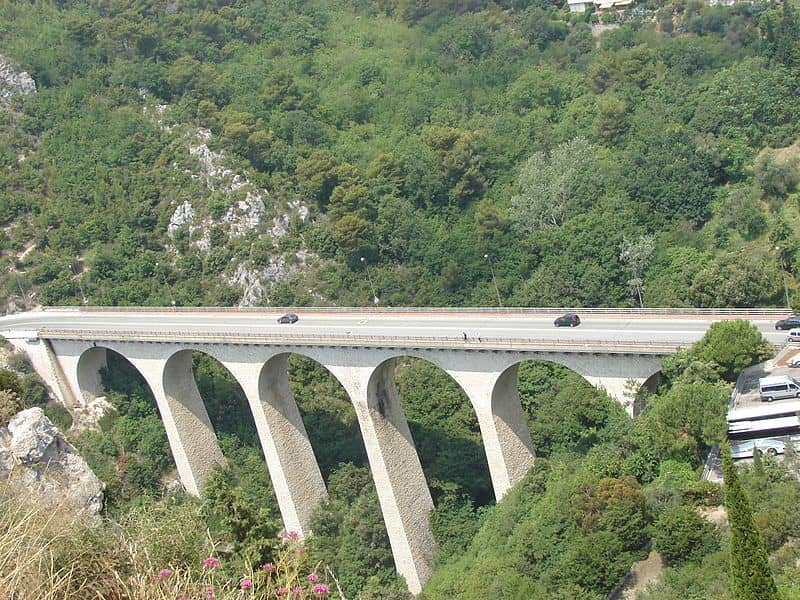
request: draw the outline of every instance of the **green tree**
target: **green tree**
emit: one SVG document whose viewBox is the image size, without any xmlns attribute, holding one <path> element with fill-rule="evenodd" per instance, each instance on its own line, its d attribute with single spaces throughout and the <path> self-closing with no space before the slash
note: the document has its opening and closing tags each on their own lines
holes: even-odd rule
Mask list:
<svg viewBox="0 0 800 600">
<path fill-rule="evenodd" d="M 642 309 L 644 305 L 643 298 L 643 288 L 645 271 L 649 263 L 655 248 L 654 243 L 654 239 L 652 235 L 640 235 L 638 239 L 632 240 L 624 238 L 620 246 L 620 260 L 631 274 L 631 278 L 628 282 L 629 287 L 638 299 L 639 304 Z"/>
<path fill-rule="evenodd" d="M 768 148 L 760 153 L 753 166 L 754 178 L 763 193 L 770 197 L 781 198 L 794 191 L 800 181 L 800 155 L 792 153 L 780 153 Z"/>
<path fill-rule="evenodd" d="M 537 152 L 526 161 L 517 180 L 518 195 L 512 196 L 510 217 L 513 225 L 519 232 L 528 234 L 544 227 L 558 227 L 574 212 L 578 212 L 589 204 L 601 190 L 601 185 L 596 168 L 594 150 L 585 137 L 579 137 L 557 146 L 551 153 Z"/>
<path fill-rule="evenodd" d="M 450 185 L 450 199 L 453 204 L 463 206 L 470 200 L 480 195 L 483 191 L 485 183 L 485 177 L 482 172 L 483 160 L 473 133 L 465 130 L 449 127 L 433 126 L 424 130 L 422 137 L 424 141 L 438 156 L 440 163 L 440 171 L 442 178 Z"/>
<path fill-rule="evenodd" d="M 725 504 L 731 529 L 731 536 L 729 548 L 730 571 L 733 595 L 738 600 L 777 600 L 779 595 L 770 566 L 764 542 L 755 526 L 750 503 L 741 484 L 727 445 L 722 448 L 723 470 L 725 485 Z"/>
<path fill-rule="evenodd" d="M 698 561 L 704 556 L 719 547 L 719 535 L 714 525 L 700 516 L 694 508 L 683 506 L 677 506 L 665 510 L 658 518 L 653 525 L 653 537 L 655 544 L 655 548 L 669 565 L 680 564 L 685 561 Z"/>
<path fill-rule="evenodd" d="M 741 370 L 748 366 L 761 362 L 772 355 L 773 351 L 769 343 L 752 323 L 742 319 L 714 322 L 700 341 L 696 343 L 692 350 L 693 354 L 702 361 L 715 363 L 719 366 L 722 377 L 729 381 L 735 380 Z"/>
</svg>

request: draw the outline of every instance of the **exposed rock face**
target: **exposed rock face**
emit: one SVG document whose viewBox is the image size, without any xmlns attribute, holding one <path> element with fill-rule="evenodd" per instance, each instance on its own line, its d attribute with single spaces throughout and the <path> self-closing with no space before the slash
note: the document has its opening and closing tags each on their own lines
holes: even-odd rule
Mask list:
<svg viewBox="0 0 800 600">
<path fill-rule="evenodd" d="M 269 238 L 276 249 L 265 268 L 253 268 L 240 263 L 222 277 L 228 284 L 240 287 L 243 295 L 240 306 L 253 306 L 268 297 L 276 282 L 282 281 L 299 270 L 305 269 L 308 261 L 317 256 L 303 248 L 286 255 L 277 250 L 277 241 L 288 234 L 290 224 L 294 219 L 306 223 L 309 219 L 309 209 L 300 198 L 282 202 L 271 200 L 268 190 L 255 186 L 245 172 L 237 172 L 228 166 L 229 158 L 224 150 L 213 150 L 208 146 L 213 134 L 209 129 L 191 127 L 185 135 L 189 154 L 197 160 L 197 166 L 184 171 L 191 179 L 201 182 L 212 192 L 223 195 L 228 208 L 216 217 L 203 215 L 202 206 L 196 207 L 187 200 L 176 206 L 167 226 L 167 234 L 172 237 L 182 229 L 188 233 L 189 243 L 202 252 L 211 252 L 211 230 L 219 225 L 231 239 L 256 231 L 259 238 Z M 167 105 L 145 105 L 142 110 L 164 131 L 173 131 L 162 122 Z M 140 95 L 144 101 L 149 93 L 142 88 Z M 271 216 L 271 227 L 268 220 Z"/>
<path fill-rule="evenodd" d="M 265 298 L 268 302 L 270 293 L 278 282 L 284 281 L 292 275 L 306 269 L 308 261 L 316 257 L 314 254 L 300 250 L 291 255 L 293 261 L 289 261 L 283 256 L 277 256 L 270 260 L 269 264 L 262 268 L 248 268 L 243 264 L 238 264 L 234 272 L 226 278 L 228 284 L 239 286 L 243 290 L 243 295 L 239 305 L 243 307 L 260 305 Z"/>
<path fill-rule="evenodd" d="M 105 396 L 99 396 L 99 397 L 88 399 L 83 405 L 70 407 L 70 412 L 73 418 L 73 423 L 70 432 L 77 433 L 87 429 L 97 429 L 101 418 L 113 410 L 113 405 L 107 401 Z"/>
<path fill-rule="evenodd" d="M 167 230 L 169 235 L 173 235 L 179 228 L 185 225 L 193 223 L 195 215 L 194 210 L 190 202 L 184 201 L 176 209 L 170 219 Z"/>
<path fill-rule="evenodd" d="M 27 72 L 23 71 L 17 70 L 12 63 L 2 56 L 0 56 L 0 103 L 7 103 L 15 96 L 27 95 L 36 92 L 36 85 L 34 81 Z"/>
<path fill-rule="evenodd" d="M 93 515 L 98 514 L 102 508 L 104 484 L 97 478 L 84 460 L 47 417 L 39 407 L 20 412 L 12 418 L 7 427 L 0 427 L 0 479 L 8 479 L 29 489 L 38 491 L 48 502 L 52 501 L 53 506 L 70 503 L 77 509 Z"/>
</svg>

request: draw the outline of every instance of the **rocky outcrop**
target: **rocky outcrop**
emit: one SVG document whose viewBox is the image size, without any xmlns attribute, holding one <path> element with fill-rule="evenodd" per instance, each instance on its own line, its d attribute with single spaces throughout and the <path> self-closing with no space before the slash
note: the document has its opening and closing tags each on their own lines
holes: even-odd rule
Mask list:
<svg viewBox="0 0 800 600">
<path fill-rule="evenodd" d="M 13 417 L 6 427 L 0 427 L 0 478 L 38 493 L 55 507 L 68 504 L 80 511 L 95 515 L 102 509 L 104 484 L 99 480 L 76 450 L 46 416 L 39 407 L 23 410 Z"/>
<path fill-rule="evenodd" d="M 242 297 L 238 306 L 244 307 L 260 305 L 264 303 L 270 304 L 270 295 L 277 283 L 287 280 L 290 276 L 307 269 L 309 260 L 316 259 L 316 255 L 302 250 L 298 250 L 290 256 L 291 260 L 279 255 L 271 259 L 268 265 L 261 268 L 253 267 L 249 268 L 241 263 L 237 265 L 233 273 L 225 277 L 226 281 L 229 285 L 236 286 L 242 289 Z"/>
<path fill-rule="evenodd" d="M 168 234 L 171 236 L 179 229 L 184 226 L 190 226 L 194 222 L 195 216 L 194 209 L 189 201 L 183 201 L 176 209 L 170 219 L 167 229 Z"/>
<path fill-rule="evenodd" d="M 212 216 L 200 206 L 187 201 L 175 205 L 167 227 L 167 234 L 172 238 L 182 231 L 188 234 L 188 242 L 203 253 L 211 251 L 211 231 L 218 226 L 224 231 L 229 239 L 255 232 L 259 239 L 268 238 L 275 249 L 266 266 L 256 267 L 249 262 L 233 264 L 222 277 L 228 285 L 239 287 L 242 291 L 240 306 L 253 306 L 269 300 L 269 295 L 275 284 L 306 268 L 309 261 L 318 257 L 304 248 L 285 254 L 278 250 L 278 240 L 288 234 L 292 222 L 308 222 L 310 216 L 308 207 L 298 198 L 281 201 L 271 199 L 268 191 L 255 185 L 244 171 L 236 171 L 229 166 L 230 158 L 224 150 L 216 150 L 209 146 L 213 133 L 207 128 L 177 128 L 182 131 L 190 154 L 197 162 L 184 171 L 192 180 L 200 182 L 219 199 L 219 194 L 223 195 L 226 208 Z M 145 102 L 142 110 L 164 131 L 172 131 L 176 128 L 164 125 L 164 114 L 168 107 L 160 104 L 147 105 L 148 91 L 142 88 L 140 95 Z"/>
<path fill-rule="evenodd" d="M 19 70 L 15 65 L 2 56 L 0 56 L 0 104 L 7 104 L 13 97 L 26 95 L 36 92 L 36 85 L 34 80 L 27 72 Z"/>
</svg>

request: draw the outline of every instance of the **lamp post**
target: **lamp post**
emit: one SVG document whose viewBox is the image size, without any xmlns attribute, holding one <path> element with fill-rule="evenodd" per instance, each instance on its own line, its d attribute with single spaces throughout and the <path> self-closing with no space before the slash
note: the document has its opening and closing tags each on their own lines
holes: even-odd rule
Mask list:
<svg viewBox="0 0 800 600">
<path fill-rule="evenodd" d="M 781 247 L 776 245 L 774 248 L 777 252 L 780 264 L 781 270 L 781 274 L 783 283 L 786 306 L 789 310 L 791 307 L 788 291 L 788 288 L 786 280 L 786 269 L 784 260 L 781 251 Z"/>
<path fill-rule="evenodd" d="M 164 286 L 168 289 L 170 297 L 171 305 L 174 307 L 176 304 L 175 300 L 172 294 L 172 290 L 167 281 L 165 272 L 161 269 L 162 279 L 163 277 Z M 160 265 L 159 262 L 155 262 L 155 266 L 157 269 Z"/>
<path fill-rule="evenodd" d="M 366 273 L 368 282 L 369 282 L 373 297 L 373 302 L 376 307 L 379 303 L 379 299 L 378 297 L 370 275 L 369 268 L 367 263 L 365 257 L 361 256 L 360 260 L 362 264 L 365 268 Z"/>
<path fill-rule="evenodd" d="M 28 298 L 23 289 L 21 282 L 19 272 L 15 276 L 16 281 L 21 294 L 22 299 L 25 309 L 28 309 Z"/>
<path fill-rule="evenodd" d="M 503 304 L 497 284 L 492 262 L 490 255 L 487 253 L 483 256 L 488 262 L 490 269 L 491 274 L 493 283 L 496 293 L 499 306 L 503 308 Z"/>
<path fill-rule="evenodd" d="M 84 305 L 88 304 L 88 300 L 86 296 L 82 285 L 82 281 L 77 272 L 76 272 L 72 263 L 70 263 L 69 266 L 70 271 L 74 278 L 77 279 L 82 299 L 82 304 Z"/>
</svg>

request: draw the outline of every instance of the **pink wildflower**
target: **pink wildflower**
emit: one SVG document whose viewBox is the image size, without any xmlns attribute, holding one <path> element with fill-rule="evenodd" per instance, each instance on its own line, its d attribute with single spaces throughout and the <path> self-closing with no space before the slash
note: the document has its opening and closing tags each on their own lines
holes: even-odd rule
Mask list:
<svg viewBox="0 0 800 600">
<path fill-rule="evenodd" d="M 219 568 L 220 562 L 217 558 L 213 557 L 207 557 L 203 562 L 203 569 L 214 569 Z"/>
<path fill-rule="evenodd" d="M 292 596 L 294 597 L 298 597 L 304 595 L 305 590 L 303 587 L 297 586 L 292 589 Z"/>
<path fill-rule="evenodd" d="M 206 587 L 205 589 L 205 593 L 208 599 L 211 600 L 215 600 L 216 598 L 215 594 L 214 589 L 213 587 Z"/>
<path fill-rule="evenodd" d="M 262 565 L 261 564 L 260 570 L 268 572 L 272 572 L 276 569 L 275 568 L 274 564 L 270 563 L 266 563 Z"/>
<path fill-rule="evenodd" d="M 322 583 L 318 583 L 312 586 L 312 592 L 314 595 L 321 596 L 327 595 L 330 591 L 328 585 Z"/>
<path fill-rule="evenodd" d="M 241 581 L 240 586 L 242 590 L 247 590 L 252 588 L 253 586 L 253 582 L 249 579 L 245 579 Z"/>
<path fill-rule="evenodd" d="M 285 587 L 278 587 L 275 591 L 276 596 L 280 597 L 284 596 L 288 593 L 288 589 Z"/>
<path fill-rule="evenodd" d="M 284 532 L 283 537 L 284 539 L 293 540 L 297 540 L 300 538 L 300 534 L 297 531 L 291 530 Z"/>
<path fill-rule="evenodd" d="M 170 569 L 162 569 L 158 571 L 158 577 L 161 578 L 165 578 L 170 577 L 173 573 L 174 572 Z"/>
<path fill-rule="evenodd" d="M 313 583 L 318 581 L 319 580 L 319 576 L 315 573 L 311 572 L 307 577 L 308 581 Z"/>
</svg>

